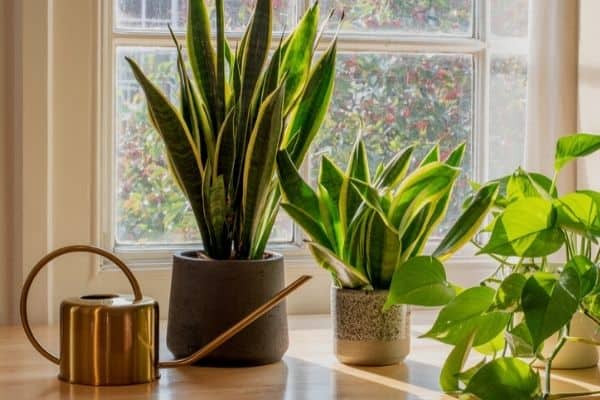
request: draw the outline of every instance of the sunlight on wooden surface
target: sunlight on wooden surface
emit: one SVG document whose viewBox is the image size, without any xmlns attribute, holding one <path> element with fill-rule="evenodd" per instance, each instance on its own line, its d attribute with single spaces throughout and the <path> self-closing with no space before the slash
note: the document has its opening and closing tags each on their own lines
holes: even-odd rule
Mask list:
<svg viewBox="0 0 600 400">
<path fill-rule="evenodd" d="M 325 316 L 290 317 L 290 349 L 282 362 L 260 367 L 246 368 L 219 368 L 187 367 L 163 371 L 159 381 L 150 384 L 120 387 L 103 387 L 99 388 L 67 384 L 57 380 L 58 368 L 39 356 L 27 341 L 21 327 L 0 327 L 0 398 L 17 400 L 42 399 L 144 399 L 152 398 L 169 399 L 197 398 L 202 399 L 275 399 L 290 400 L 339 399 L 394 399 L 405 400 L 428 399 L 452 399 L 440 392 L 438 382 L 440 367 L 451 348 L 430 340 L 415 338 L 424 332 L 435 316 L 433 312 L 413 311 L 413 340 L 411 354 L 404 363 L 386 367 L 352 367 L 338 363 L 333 355 L 329 318 Z M 554 392 L 574 392 L 600 389 L 600 371 L 596 368 L 571 371 L 556 371 L 553 386 Z M 37 327 L 36 332 L 42 341 L 55 351 L 58 338 L 57 327 Z M 169 354 L 164 343 L 165 324 L 161 328 L 161 352 L 163 360 Z"/>
</svg>

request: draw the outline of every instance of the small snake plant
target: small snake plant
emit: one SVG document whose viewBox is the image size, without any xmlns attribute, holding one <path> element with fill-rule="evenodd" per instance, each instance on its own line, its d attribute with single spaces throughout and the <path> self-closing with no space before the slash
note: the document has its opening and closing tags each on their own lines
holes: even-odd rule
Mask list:
<svg viewBox="0 0 600 400">
<path fill-rule="evenodd" d="M 270 58 L 273 8 L 270 0 L 257 0 L 254 13 L 237 48 L 233 51 L 225 37 L 223 0 L 216 0 L 216 49 L 212 45 L 208 9 L 204 0 L 190 0 L 187 33 L 187 51 L 192 73 L 190 78 L 185 65 L 181 47 L 171 32 L 178 54 L 178 72 L 180 81 L 181 101 L 179 108 L 170 103 L 161 90 L 148 79 L 133 60 L 127 59 L 146 96 L 150 120 L 163 139 L 166 149 L 166 158 L 176 181 L 188 200 L 197 222 L 206 256 L 215 259 L 261 259 L 278 211 L 281 196 L 275 171 L 277 150 L 286 149 L 294 166 L 301 164 L 325 116 L 332 94 L 335 74 L 336 40 L 332 42 L 317 61 L 313 63 L 317 43 L 320 39 L 318 2 L 312 6 L 289 35 L 281 40 Z"/>
<path fill-rule="evenodd" d="M 499 185 L 493 184 L 482 187 L 430 256 L 421 256 L 427 241 L 446 214 L 460 169 L 465 149 L 464 143 L 453 150 L 445 160 L 440 160 L 439 145 L 434 146 L 413 171 L 408 173 L 414 148 L 409 146 L 386 165 L 380 164 L 374 175 L 370 174 L 364 142 L 360 140 L 355 144 L 346 172 L 342 171 L 326 155 L 322 159 L 316 190 L 312 189 L 302 178 L 288 153 L 280 150 L 277 158 L 285 200 L 281 205 L 309 236 L 308 247 L 320 265 L 331 272 L 336 287 L 356 289 L 391 289 L 386 306 L 399 303 L 427 305 L 443 305 L 455 296 L 455 289 L 448 282 L 441 262 L 455 252 L 475 234 L 497 195 Z"/>
</svg>

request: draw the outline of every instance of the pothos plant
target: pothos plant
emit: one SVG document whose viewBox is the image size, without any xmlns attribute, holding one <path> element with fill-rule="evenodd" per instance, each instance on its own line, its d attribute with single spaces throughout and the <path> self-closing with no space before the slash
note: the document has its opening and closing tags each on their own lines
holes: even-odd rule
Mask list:
<svg viewBox="0 0 600 400">
<path fill-rule="evenodd" d="M 500 186 L 500 192 L 494 203 L 492 223 L 481 232 L 488 238 L 480 248 L 480 253 L 489 255 L 499 262 L 498 269 L 478 286 L 462 291 L 442 308 L 433 326 L 424 336 L 454 346 L 442 369 L 440 383 L 444 391 L 462 396 L 489 399 L 554 399 L 579 395 L 551 393 L 552 361 L 567 341 L 594 343 L 590 339 L 570 336 L 570 323 L 576 312 L 581 311 L 593 321 L 600 325 L 600 251 L 597 246 L 600 235 L 600 192 L 585 190 L 560 195 L 556 188 L 557 177 L 564 166 L 574 159 L 588 155 L 600 149 L 600 135 L 578 134 L 561 138 L 556 145 L 554 178 L 521 170 L 493 182 Z M 473 350 L 482 355 L 481 361 L 465 369 L 465 361 Z M 564 249 L 564 261 L 558 265 L 549 262 L 548 256 Z M 531 366 L 537 359 L 545 364 L 545 377 L 543 385 L 539 373 Z M 558 339 L 555 347 L 544 349 L 546 340 L 554 335 Z"/>
<path fill-rule="evenodd" d="M 303 180 L 288 152 L 280 151 L 277 158 L 281 186 L 284 194 L 283 208 L 303 229 L 309 237 L 307 244 L 319 265 L 331 272 L 336 287 L 361 290 L 390 289 L 385 308 L 401 303 L 431 306 L 446 304 L 455 294 L 455 290 L 447 281 L 441 261 L 450 256 L 472 237 L 485 217 L 496 196 L 498 184 L 492 183 L 481 188 L 433 253 L 434 257 L 422 255 L 426 243 L 446 214 L 465 150 L 464 144 L 454 149 L 445 160 L 440 160 L 439 145 L 435 145 L 409 173 L 414 147 L 408 147 L 385 165 L 380 163 L 374 174 L 370 174 L 364 142 L 357 140 L 345 172 L 326 156 L 322 157 L 316 190 Z"/>
<path fill-rule="evenodd" d="M 315 3 L 306 13 L 292 32 L 279 42 L 270 59 L 272 22 L 272 0 L 257 0 L 254 13 L 237 48 L 232 49 L 225 37 L 223 0 L 216 0 L 216 49 L 212 43 L 208 9 L 204 0 L 190 0 L 186 47 L 192 74 L 188 74 L 181 47 L 176 38 L 172 35 L 178 54 L 177 64 L 180 83 L 180 104 L 177 108 L 145 75 L 132 59 L 127 59 L 146 96 L 150 120 L 165 143 L 167 160 L 175 180 L 187 198 L 195 217 L 202 239 L 205 255 L 214 259 L 261 259 L 279 208 L 280 193 L 275 171 L 275 160 L 278 149 L 286 149 L 294 165 L 301 164 L 325 116 L 332 94 L 335 74 L 336 42 L 335 38 L 317 61 L 313 63 L 317 44 L 323 30 L 319 30 L 319 4 Z"/>
</svg>

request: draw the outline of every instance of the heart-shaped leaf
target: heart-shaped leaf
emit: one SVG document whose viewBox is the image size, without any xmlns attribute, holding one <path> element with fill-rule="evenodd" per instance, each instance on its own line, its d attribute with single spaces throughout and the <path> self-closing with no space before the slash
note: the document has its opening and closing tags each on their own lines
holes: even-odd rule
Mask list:
<svg viewBox="0 0 600 400">
<path fill-rule="evenodd" d="M 539 398 L 541 391 L 539 374 L 534 371 L 527 363 L 516 358 L 498 358 L 480 368 L 471 379 L 466 387 L 465 392 L 478 396 L 478 398 L 488 400 L 533 400 Z"/>
</svg>

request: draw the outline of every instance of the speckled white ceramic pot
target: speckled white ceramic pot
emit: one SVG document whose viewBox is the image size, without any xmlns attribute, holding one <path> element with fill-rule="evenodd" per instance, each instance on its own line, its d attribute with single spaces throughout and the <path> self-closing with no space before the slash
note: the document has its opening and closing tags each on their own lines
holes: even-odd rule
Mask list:
<svg viewBox="0 0 600 400">
<path fill-rule="evenodd" d="M 384 313 L 383 309 L 388 293 L 383 290 L 369 291 L 346 289 L 340 289 L 333 287 L 331 291 L 332 313 L 334 341 L 334 353 L 339 361 L 346 364 L 372 366 L 379 366 L 395 364 L 401 361 L 408 355 L 410 348 L 410 308 L 405 305 L 396 305 Z"/>
</svg>

